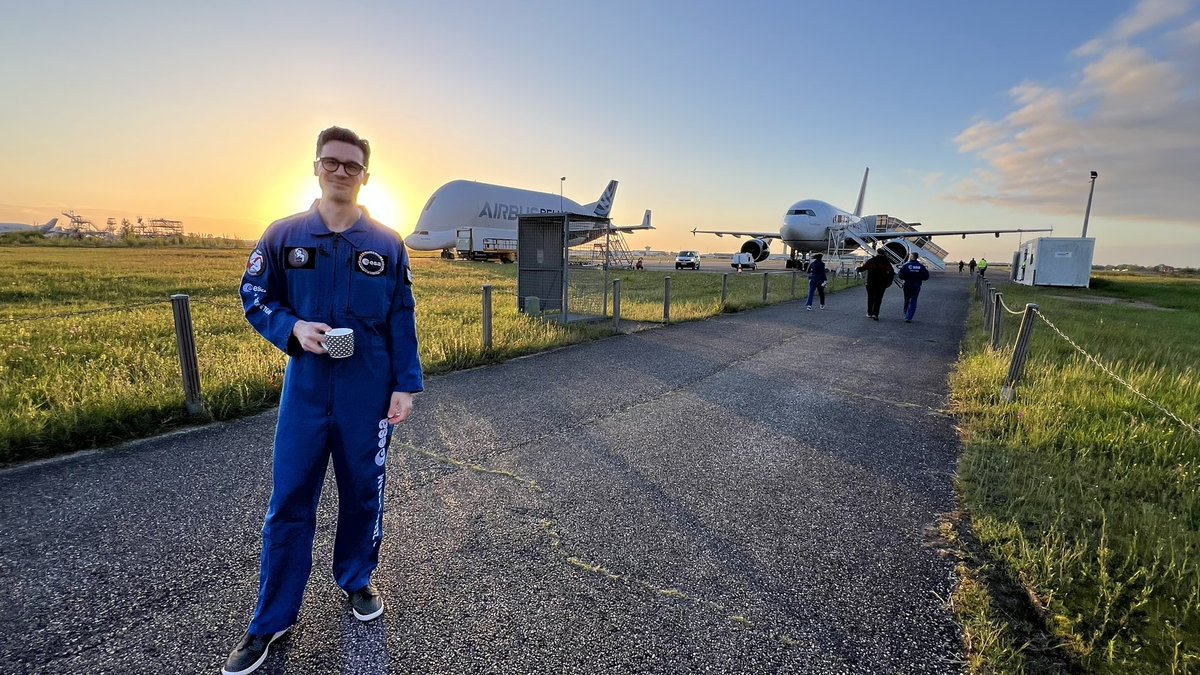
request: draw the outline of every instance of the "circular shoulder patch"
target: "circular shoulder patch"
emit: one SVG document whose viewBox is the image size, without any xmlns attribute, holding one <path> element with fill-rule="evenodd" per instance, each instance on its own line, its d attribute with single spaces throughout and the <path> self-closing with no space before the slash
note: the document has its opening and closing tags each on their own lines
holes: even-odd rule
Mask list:
<svg viewBox="0 0 1200 675">
<path fill-rule="evenodd" d="M 264 259 L 261 250 L 257 249 L 250 255 L 247 264 L 247 272 L 251 275 L 260 275 L 263 269 Z"/>
</svg>

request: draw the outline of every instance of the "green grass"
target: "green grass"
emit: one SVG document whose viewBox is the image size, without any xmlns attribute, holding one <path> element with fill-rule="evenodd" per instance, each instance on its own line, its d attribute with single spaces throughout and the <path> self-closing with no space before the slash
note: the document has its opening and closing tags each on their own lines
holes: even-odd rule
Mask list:
<svg viewBox="0 0 1200 675">
<path fill-rule="evenodd" d="M 227 419 L 265 410 L 278 402 L 286 357 L 259 337 L 244 320 L 237 288 L 249 249 L 171 247 L 69 246 L 0 246 L 0 428 L 0 465 L 108 444 L 194 422 L 183 411 L 183 396 L 169 295 L 181 292 L 190 295 L 204 399 L 212 419 Z M 515 265 L 451 262 L 432 257 L 413 258 L 421 356 L 427 374 L 475 366 L 609 335 L 609 324 L 565 327 L 517 313 Z M 674 273 L 672 321 L 700 319 L 720 312 L 720 275 Z M 663 272 L 612 273 L 623 278 L 623 318 L 640 321 L 662 321 Z M 731 276 L 728 312 L 761 304 L 762 275 Z M 485 352 L 482 343 L 481 286 L 493 284 L 493 349 Z M 790 299 L 790 274 L 773 276 L 769 303 Z M 602 288 L 601 272 L 572 268 L 576 279 Z M 799 278 L 796 292 L 807 286 Z"/>
<path fill-rule="evenodd" d="M 963 354 L 951 382 L 954 405 L 961 418 L 966 449 L 960 463 L 960 488 L 978 553 L 968 553 L 970 569 L 958 601 L 973 653 L 974 672 L 1067 672 L 1067 667 L 1090 673 L 1200 673 L 1200 439 L 1102 371 L 1041 321 L 1036 322 L 1028 362 L 1014 402 L 1005 404 L 998 394 L 1011 357 L 1010 348 L 988 351 L 978 312 L 973 310 Z M 1104 276 L 1094 289 L 1040 289 L 1004 284 L 1005 302 L 1014 309 L 1033 302 L 1056 327 L 1139 391 L 1191 425 L 1200 424 L 1200 314 L 1200 280 Z M 1012 346 L 1019 319 L 1004 315 L 1003 344 Z M 979 599 L 980 585 L 991 588 L 986 602 Z M 1109 305 L 1092 301 L 1098 298 L 1114 299 Z"/>
</svg>

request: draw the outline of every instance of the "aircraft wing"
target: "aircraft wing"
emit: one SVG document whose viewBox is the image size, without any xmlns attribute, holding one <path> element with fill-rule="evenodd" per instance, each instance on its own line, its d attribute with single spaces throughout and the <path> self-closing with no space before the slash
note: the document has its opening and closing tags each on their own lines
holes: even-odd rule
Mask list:
<svg viewBox="0 0 1200 675">
<path fill-rule="evenodd" d="M 862 237 L 882 240 L 886 239 L 907 238 L 931 238 L 937 236 L 961 235 L 964 239 L 967 235 L 977 235 L 992 234 L 997 237 L 1003 233 L 1048 232 L 1053 232 L 1052 228 L 1038 228 L 1036 229 L 995 229 L 973 230 L 908 231 L 858 232 L 853 233 Z"/>
<path fill-rule="evenodd" d="M 744 232 L 722 231 L 714 231 L 693 229 L 692 232 L 693 235 L 701 233 L 709 234 L 713 234 L 719 237 L 727 235 L 732 236 L 736 238 L 740 238 L 744 236 L 753 238 L 769 240 L 781 238 L 778 230 L 770 232 Z"/>
</svg>

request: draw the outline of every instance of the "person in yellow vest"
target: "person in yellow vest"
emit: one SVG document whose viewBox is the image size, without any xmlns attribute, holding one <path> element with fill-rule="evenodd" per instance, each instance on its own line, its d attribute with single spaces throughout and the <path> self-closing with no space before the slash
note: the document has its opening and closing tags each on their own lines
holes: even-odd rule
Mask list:
<svg viewBox="0 0 1200 675">
<path fill-rule="evenodd" d="M 979 261 L 978 266 L 979 273 L 981 277 L 985 277 L 985 274 L 988 263 L 986 259 L 981 257 Z"/>
</svg>

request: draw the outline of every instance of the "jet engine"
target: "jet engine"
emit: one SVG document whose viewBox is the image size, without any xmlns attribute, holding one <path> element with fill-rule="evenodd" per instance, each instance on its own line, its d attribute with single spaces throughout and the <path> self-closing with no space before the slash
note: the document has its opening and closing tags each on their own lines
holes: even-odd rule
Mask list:
<svg viewBox="0 0 1200 675">
<path fill-rule="evenodd" d="M 744 243 L 740 248 L 740 252 L 750 254 L 756 263 L 766 260 L 770 253 L 769 248 L 769 242 L 763 239 L 755 238 Z"/>
</svg>

